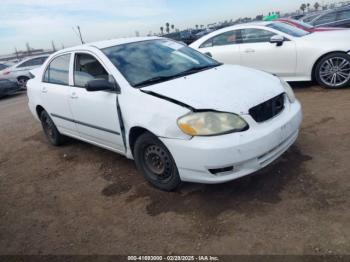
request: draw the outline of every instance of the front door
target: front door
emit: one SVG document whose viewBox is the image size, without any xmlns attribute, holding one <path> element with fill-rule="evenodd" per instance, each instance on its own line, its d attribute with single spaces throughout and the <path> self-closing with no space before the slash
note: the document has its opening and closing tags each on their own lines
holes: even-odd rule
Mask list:
<svg viewBox="0 0 350 262">
<path fill-rule="evenodd" d="M 121 152 L 125 152 L 119 120 L 117 105 L 117 94 L 112 91 L 106 91 L 88 92 L 85 88 L 86 85 L 90 80 L 99 79 L 109 80 L 109 73 L 99 60 L 93 55 L 89 53 L 75 53 L 73 69 L 73 85 L 70 92 L 69 101 L 75 122 L 77 126 L 80 137 L 98 145 Z"/>
<path fill-rule="evenodd" d="M 287 40 L 280 46 L 274 43 L 270 43 L 270 39 L 275 33 L 267 30 L 255 28 L 241 29 L 240 51 L 241 63 L 244 66 L 250 67 L 271 73 L 281 77 L 289 77 L 295 75 L 296 65 L 296 47 L 294 42 Z"/>
</svg>

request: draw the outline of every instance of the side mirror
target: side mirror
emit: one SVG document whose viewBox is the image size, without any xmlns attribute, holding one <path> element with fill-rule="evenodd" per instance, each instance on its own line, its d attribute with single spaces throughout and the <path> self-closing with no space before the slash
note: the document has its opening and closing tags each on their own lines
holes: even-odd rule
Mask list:
<svg viewBox="0 0 350 262">
<path fill-rule="evenodd" d="M 111 92 L 114 88 L 114 85 L 108 81 L 104 79 L 93 79 L 95 80 L 90 80 L 86 85 L 85 87 L 87 91 L 91 92 L 100 91 L 104 91 L 111 90 Z"/>
<path fill-rule="evenodd" d="M 116 81 L 112 75 L 110 75 L 109 78 L 109 80 L 101 79 L 96 79 L 88 81 L 85 87 L 87 91 L 91 92 L 102 91 L 116 91 L 119 95 L 120 91 L 120 88 Z"/>
<path fill-rule="evenodd" d="M 274 43 L 278 46 L 282 46 L 284 41 L 285 41 L 285 38 L 283 36 L 279 35 L 275 35 L 270 38 L 270 43 Z"/>
</svg>

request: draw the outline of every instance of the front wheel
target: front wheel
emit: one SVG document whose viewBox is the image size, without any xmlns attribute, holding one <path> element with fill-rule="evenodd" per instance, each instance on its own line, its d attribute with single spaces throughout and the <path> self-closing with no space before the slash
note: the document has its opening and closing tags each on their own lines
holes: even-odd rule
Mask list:
<svg viewBox="0 0 350 262">
<path fill-rule="evenodd" d="M 166 191 L 172 191 L 176 189 L 181 183 L 177 168 L 174 160 L 170 153 L 163 143 L 156 137 L 149 133 L 143 133 L 137 140 L 135 144 L 134 151 L 134 156 L 136 164 L 139 170 L 144 176 L 147 181 L 157 188 Z"/>
<path fill-rule="evenodd" d="M 326 56 L 319 61 L 316 67 L 315 74 L 316 79 L 319 84 L 327 88 L 340 88 L 350 86 L 350 56 L 346 54 L 342 53 L 334 53 Z"/>
</svg>

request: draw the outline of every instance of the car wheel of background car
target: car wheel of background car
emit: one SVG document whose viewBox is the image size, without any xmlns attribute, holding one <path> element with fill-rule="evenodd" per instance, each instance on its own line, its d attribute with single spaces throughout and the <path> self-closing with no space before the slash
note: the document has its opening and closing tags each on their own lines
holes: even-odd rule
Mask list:
<svg viewBox="0 0 350 262">
<path fill-rule="evenodd" d="M 23 77 L 19 77 L 17 81 L 18 81 L 18 85 L 22 88 L 25 89 L 28 81 L 29 79 L 28 77 L 22 76 Z"/>
<path fill-rule="evenodd" d="M 315 74 L 316 79 L 319 84 L 327 88 L 340 88 L 350 86 L 350 56 L 346 54 L 342 53 L 334 53 L 326 56 L 319 61 L 316 67 Z"/>
<path fill-rule="evenodd" d="M 51 144 L 55 146 L 59 146 L 63 144 L 65 141 L 65 137 L 59 133 L 54 123 L 47 112 L 45 111 L 43 111 L 40 117 L 43 129 L 46 136 Z"/>
<path fill-rule="evenodd" d="M 143 133 L 137 140 L 135 144 L 134 151 L 134 156 L 136 164 L 138 168 L 143 174 L 146 180 L 154 186 L 159 189 L 166 191 L 170 191 L 174 190 L 179 186 L 181 182 L 175 162 L 173 158 L 168 150 L 165 146 L 158 138 L 153 135 L 149 133 Z"/>
</svg>

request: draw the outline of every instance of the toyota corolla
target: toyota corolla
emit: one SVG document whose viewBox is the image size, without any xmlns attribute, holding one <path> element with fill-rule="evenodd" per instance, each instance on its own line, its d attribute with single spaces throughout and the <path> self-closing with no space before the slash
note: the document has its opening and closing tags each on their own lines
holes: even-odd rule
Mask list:
<svg viewBox="0 0 350 262">
<path fill-rule="evenodd" d="M 61 145 L 67 136 L 75 138 L 118 153 L 135 160 L 138 169 L 151 184 L 160 189 L 170 191 L 178 187 L 182 181 L 202 183 L 220 183 L 230 181 L 252 173 L 264 167 L 282 155 L 297 139 L 302 117 L 301 107 L 289 85 L 284 81 L 267 73 L 239 66 L 224 65 L 180 43 L 160 38 L 135 38 L 98 42 L 59 51 L 49 57 L 42 67 L 33 71 L 34 78 L 28 82 L 29 107 L 34 116 L 41 121 L 43 129 L 50 143 L 56 146 Z"/>
</svg>

